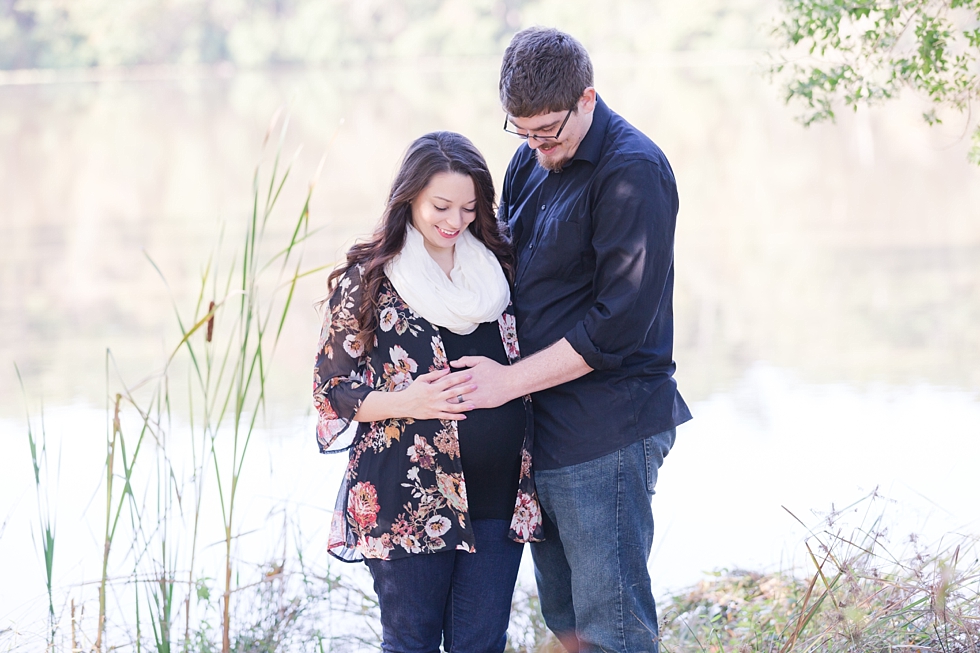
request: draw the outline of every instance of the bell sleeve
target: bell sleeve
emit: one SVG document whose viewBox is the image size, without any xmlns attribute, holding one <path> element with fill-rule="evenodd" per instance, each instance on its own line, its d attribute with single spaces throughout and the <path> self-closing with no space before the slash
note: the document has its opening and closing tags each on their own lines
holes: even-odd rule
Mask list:
<svg viewBox="0 0 980 653">
<path fill-rule="evenodd" d="M 361 302 L 361 271 L 359 266 L 354 266 L 346 272 L 329 298 L 325 307 L 323 324 L 318 344 L 314 375 L 313 399 L 318 415 L 316 433 L 320 453 L 328 453 L 338 436 L 347 429 L 365 397 L 372 391 L 366 353 L 356 338 L 361 331 L 353 309 Z"/>
</svg>

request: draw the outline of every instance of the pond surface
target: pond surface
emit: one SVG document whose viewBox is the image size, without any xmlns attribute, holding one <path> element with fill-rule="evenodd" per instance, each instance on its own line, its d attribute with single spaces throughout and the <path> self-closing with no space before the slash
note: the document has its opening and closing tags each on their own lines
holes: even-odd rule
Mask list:
<svg viewBox="0 0 980 653">
<path fill-rule="evenodd" d="M 651 565 L 657 593 L 690 584 L 715 568 L 789 569 L 799 564 L 804 528 L 793 516 L 816 528 L 823 514 L 877 491 L 887 499 L 874 504 L 900 545 L 912 531 L 931 542 L 948 532 L 980 533 L 980 476 L 980 183 L 980 170 L 968 165 L 957 125 L 929 130 L 915 101 L 840 116 L 839 124 L 802 129 L 748 56 L 716 56 L 693 59 L 597 59 L 597 89 L 610 106 L 650 135 L 667 153 L 677 176 L 682 207 L 677 227 L 675 308 L 677 380 L 696 418 L 679 429 L 677 445 L 663 468 L 654 505 L 658 533 Z M 0 554 L 13 564 L 0 590 L 0 629 L 42 618 L 46 607 L 43 560 L 35 546 L 37 509 L 26 433 L 25 404 L 12 363 L 23 375 L 31 416 L 45 415 L 59 531 L 54 577 L 63 597 L 100 574 L 107 395 L 158 371 L 180 338 L 170 299 L 187 315 L 193 307 L 206 261 L 224 228 L 223 253 L 233 254 L 251 205 L 252 174 L 258 162 L 267 175 L 277 136 L 262 152 L 262 140 L 276 107 L 286 104 L 290 121 L 282 150 L 287 161 L 301 144 L 269 235 L 279 239 L 291 226 L 322 155 L 324 168 L 312 196 L 310 226 L 321 229 L 305 245 L 307 267 L 335 262 L 355 238 L 371 230 L 402 151 L 415 136 L 438 128 L 463 132 L 482 149 L 499 181 L 518 142 L 502 132 L 496 89 L 497 60 L 426 61 L 370 68 L 247 72 L 195 71 L 176 78 L 150 71 L 108 80 L 0 86 L 0 436 L 6 447 L 0 463 Z M 260 566 L 284 527 L 266 527 L 279 507 L 293 506 L 311 547 L 322 542 L 340 471 L 338 458 L 316 456 L 309 403 L 310 371 L 319 321 L 311 305 L 323 295 L 326 272 L 303 279 L 279 347 L 258 434 L 249 454 L 237 527 L 249 535 L 239 558 Z M 106 349 L 114 370 L 106 382 Z"/>
</svg>

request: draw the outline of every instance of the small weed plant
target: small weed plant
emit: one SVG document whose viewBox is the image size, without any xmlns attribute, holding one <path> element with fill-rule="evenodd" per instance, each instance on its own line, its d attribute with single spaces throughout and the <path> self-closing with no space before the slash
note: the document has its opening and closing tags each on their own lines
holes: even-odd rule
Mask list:
<svg viewBox="0 0 980 653">
<path fill-rule="evenodd" d="M 848 529 L 838 523 L 840 513 L 832 513 L 804 544 L 810 565 L 807 576 L 742 572 L 720 573 L 669 599 L 661 627 L 661 650 L 665 653 L 722 652 L 739 653 L 980 653 L 980 548 L 975 537 L 950 536 L 936 546 L 925 547 L 913 537 L 906 542 L 907 555 L 894 555 L 879 517 L 868 527 Z"/>
</svg>

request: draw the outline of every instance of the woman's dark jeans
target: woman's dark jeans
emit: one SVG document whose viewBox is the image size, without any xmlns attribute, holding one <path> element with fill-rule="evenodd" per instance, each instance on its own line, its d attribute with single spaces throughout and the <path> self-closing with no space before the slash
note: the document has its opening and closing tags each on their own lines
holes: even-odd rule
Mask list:
<svg viewBox="0 0 980 653">
<path fill-rule="evenodd" d="M 512 598 L 524 545 L 512 541 L 508 538 L 509 520 L 473 520 L 477 553 L 454 551 L 416 555 L 389 561 L 370 559 L 365 561 L 374 579 L 374 588 L 379 598 L 383 639 L 382 650 L 388 653 L 437 653 L 442 642 L 447 653 L 501 653 L 505 647 Z"/>
</svg>

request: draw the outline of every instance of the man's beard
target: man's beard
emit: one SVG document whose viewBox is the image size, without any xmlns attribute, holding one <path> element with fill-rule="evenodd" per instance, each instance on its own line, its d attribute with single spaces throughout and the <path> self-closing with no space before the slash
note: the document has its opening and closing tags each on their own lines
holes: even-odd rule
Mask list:
<svg viewBox="0 0 980 653">
<path fill-rule="evenodd" d="M 546 159 L 544 154 L 538 149 L 535 154 L 539 165 L 550 172 L 561 172 L 562 168 L 569 160 L 569 158 L 553 159 Z"/>
</svg>

